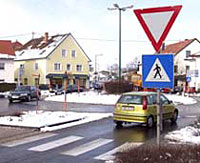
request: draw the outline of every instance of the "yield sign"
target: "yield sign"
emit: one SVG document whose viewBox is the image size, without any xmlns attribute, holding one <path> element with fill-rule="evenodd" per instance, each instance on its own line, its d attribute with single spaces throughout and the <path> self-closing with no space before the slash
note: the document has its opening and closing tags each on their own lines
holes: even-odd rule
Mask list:
<svg viewBox="0 0 200 163">
<path fill-rule="evenodd" d="M 158 52 L 161 46 L 173 24 L 180 11 L 182 7 L 183 6 L 172 6 L 174 7 L 169 6 L 167 7 L 152 8 L 144 9 L 140 9 L 134 10 L 134 12 L 139 21 L 152 44 L 157 53 Z"/>
</svg>

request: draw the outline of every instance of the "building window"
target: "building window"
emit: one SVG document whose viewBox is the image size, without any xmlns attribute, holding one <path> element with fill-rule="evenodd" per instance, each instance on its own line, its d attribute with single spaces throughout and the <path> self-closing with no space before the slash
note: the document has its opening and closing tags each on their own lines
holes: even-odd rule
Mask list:
<svg viewBox="0 0 200 163">
<path fill-rule="evenodd" d="M 37 78 L 35 78 L 35 86 L 38 86 L 39 83 L 39 79 Z"/>
<path fill-rule="evenodd" d="M 189 50 L 187 50 L 186 53 L 186 58 L 187 58 L 191 55 L 191 51 Z"/>
<path fill-rule="evenodd" d="M 69 64 L 66 65 L 66 70 L 69 71 L 71 71 L 71 65 Z"/>
<path fill-rule="evenodd" d="M 71 53 L 72 58 L 75 58 L 76 56 L 76 51 L 74 50 L 72 50 Z"/>
<path fill-rule="evenodd" d="M 24 78 L 24 85 L 28 85 L 28 79 L 26 78 Z"/>
<path fill-rule="evenodd" d="M 23 69 L 24 69 L 24 64 L 20 64 L 20 68 Z"/>
<path fill-rule="evenodd" d="M 66 57 L 66 50 L 64 49 L 62 49 L 62 57 Z"/>
<path fill-rule="evenodd" d="M 190 70 L 190 66 L 186 66 L 186 73 Z"/>
<path fill-rule="evenodd" d="M 37 70 L 39 69 L 38 63 L 35 63 L 34 69 Z"/>
<path fill-rule="evenodd" d="M 174 73 L 178 73 L 178 65 L 175 65 L 174 68 Z"/>
<path fill-rule="evenodd" d="M 61 64 L 59 63 L 54 63 L 54 71 L 61 71 Z"/>
<path fill-rule="evenodd" d="M 81 72 L 82 70 L 82 65 L 76 65 L 76 70 L 77 72 Z"/>
<path fill-rule="evenodd" d="M 0 63 L 0 70 L 5 70 L 5 63 Z"/>
</svg>

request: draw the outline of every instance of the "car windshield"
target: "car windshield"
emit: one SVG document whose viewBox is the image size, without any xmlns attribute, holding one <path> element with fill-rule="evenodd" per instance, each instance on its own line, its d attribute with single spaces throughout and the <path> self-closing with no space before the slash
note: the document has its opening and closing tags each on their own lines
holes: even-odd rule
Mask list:
<svg viewBox="0 0 200 163">
<path fill-rule="evenodd" d="M 118 103 L 133 104 L 142 104 L 142 96 L 134 95 L 122 95 L 118 101 Z"/>
<path fill-rule="evenodd" d="M 30 90 L 30 87 L 26 86 L 20 86 L 16 88 L 17 91 L 21 91 Z"/>
</svg>

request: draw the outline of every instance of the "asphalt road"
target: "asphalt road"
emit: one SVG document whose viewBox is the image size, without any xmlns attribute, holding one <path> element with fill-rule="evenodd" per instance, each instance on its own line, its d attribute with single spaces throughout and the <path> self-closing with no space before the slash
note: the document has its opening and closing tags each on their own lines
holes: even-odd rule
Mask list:
<svg viewBox="0 0 200 163">
<path fill-rule="evenodd" d="M 90 112 L 109 113 L 113 112 L 114 106 L 110 105 L 102 105 L 86 104 L 68 103 L 67 102 L 67 106 L 60 102 L 44 101 L 39 101 L 39 109 L 43 110 L 58 111 L 69 111 L 86 112 Z M 36 101 L 26 102 L 19 102 L 9 103 L 9 101 L 8 100 L 4 98 L 0 98 L 0 115 L 6 115 L 17 112 L 21 111 L 30 110 L 35 110 L 36 108 Z"/>
<path fill-rule="evenodd" d="M 0 144 L 0 162 L 24 163 L 28 162 L 33 163 L 47 162 L 54 163 L 62 162 L 77 163 L 81 162 L 86 163 L 92 163 L 105 162 L 102 160 L 111 155 L 114 150 L 127 142 L 131 142 L 136 146 L 140 143 L 155 143 L 156 139 L 156 128 L 148 129 L 144 126 L 131 125 L 127 125 L 121 129 L 117 129 L 111 118 L 108 118 L 88 123 L 48 133 L 37 134 L 38 137 L 32 136 L 27 140 L 25 139 L 20 139 L 15 142 L 10 142 L 10 144 Z M 178 129 L 193 123 L 195 119 L 197 119 L 200 114 L 200 108 L 199 110 L 200 103 L 192 105 L 181 105 L 177 106 L 180 112 L 177 124 L 173 125 L 168 121 L 164 121 L 164 129 L 162 133 L 163 135 L 170 131 Z M 68 104 L 68 110 L 99 112 L 113 112 L 113 106 L 92 105 L 82 104 Z M 17 103 L 9 105 L 6 99 L 0 99 L 0 113 L 5 113 L 9 111 L 25 109 L 31 110 L 35 110 L 35 101 L 28 103 Z M 40 107 L 45 110 L 62 110 L 64 104 L 60 103 L 40 101 Z"/>
</svg>

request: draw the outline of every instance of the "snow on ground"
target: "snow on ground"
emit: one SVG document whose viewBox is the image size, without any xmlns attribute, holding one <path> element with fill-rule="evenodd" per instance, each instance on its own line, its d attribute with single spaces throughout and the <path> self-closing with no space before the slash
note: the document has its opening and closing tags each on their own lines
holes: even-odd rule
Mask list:
<svg viewBox="0 0 200 163">
<path fill-rule="evenodd" d="M 67 94 L 67 102 L 82 103 L 98 104 L 111 105 L 115 105 L 120 96 L 121 95 L 109 95 L 92 91 L 88 92 L 76 93 L 73 93 Z M 192 104 L 196 103 L 196 100 L 191 97 L 179 95 L 171 94 L 165 94 L 168 99 L 171 100 L 176 104 L 183 104 L 187 105 L 188 104 Z M 64 95 L 60 95 L 54 96 L 56 95 L 48 94 L 47 92 L 41 94 L 44 94 L 49 97 L 45 98 L 46 101 L 53 101 L 64 102 Z"/>
<path fill-rule="evenodd" d="M 174 101 L 172 102 L 176 105 L 177 104 L 185 104 L 183 105 L 195 104 L 197 101 L 191 97 L 181 95 L 171 94 L 165 94 L 165 95 L 169 100 Z"/>
<path fill-rule="evenodd" d="M 67 102 L 82 103 L 96 104 L 113 105 L 116 103 L 119 97 L 119 95 L 109 95 L 92 91 L 88 91 L 90 92 L 73 93 L 70 93 L 66 95 L 67 97 Z M 60 95 L 54 96 L 56 95 L 51 95 L 48 97 L 44 99 L 47 101 L 51 101 L 64 102 L 64 95 Z"/>
<path fill-rule="evenodd" d="M 188 126 L 184 128 L 182 128 L 182 129 L 171 132 L 166 135 L 165 138 L 166 139 L 172 143 L 176 143 L 191 144 L 200 144 L 200 128 L 197 128 L 192 126 Z"/>
<path fill-rule="evenodd" d="M 111 116 L 112 116 L 112 113 L 85 113 L 69 112 L 53 111 L 55 112 L 45 111 L 30 111 L 28 112 L 24 112 L 19 116 L 8 116 L 0 117 L 0 125 L 11 125 L 15 126 L 34 127 L 39 128 L 43 131 L 49 131 L 72 126 L 77 125 L 104 118 Z M 92 91 L 88 92 L 76 93 L 67 94 L 67 102 L 84 103 L 96 104 L 113 105 L 118 101 L 119 95 L 108 95 L 104 93 L 100 93 Z M 197 103 L 195 102 L 197 101 L 190 97 L 166 94 L 166 96 L 176 104 L 190 104 Z M 55 101 L 64 102 L 64 95 L 58 95 L 56 96 L 51 94 L 50 95 L 48 91 L 43 91 L 42 94 L 46 101 Z M 63 124 L 58 126 L 54 124 Z"/>
<path fill-rule="evenodd" d="M 30 111 L 26 112 L 22 112 L 22 114 L 17 116 L 6 116 L 0 117 L 0 125 L 18 126 L 27 127 L 41 128 L 42 131 L 50 131 L 68 127 L 81 124 L 100 119 L 112 116 L 112 113 L 81 113 L 73 112 L 53 111 L 55 112 L 49 111 Z M 62 125 L 57 125 L 60 124 Z"/>
</svg>

